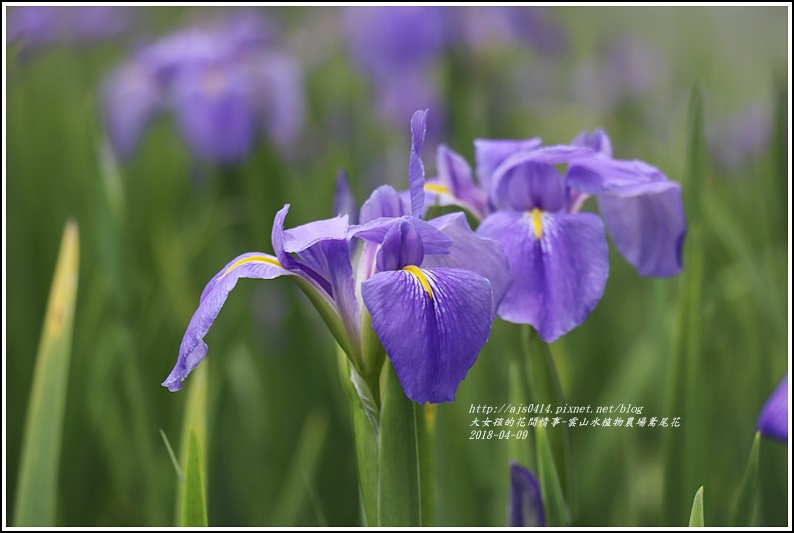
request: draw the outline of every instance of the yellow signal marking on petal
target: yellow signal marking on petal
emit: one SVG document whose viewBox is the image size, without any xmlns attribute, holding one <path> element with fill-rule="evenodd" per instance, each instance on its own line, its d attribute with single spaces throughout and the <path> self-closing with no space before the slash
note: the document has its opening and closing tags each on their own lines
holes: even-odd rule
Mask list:
<svg viewBox="0 0 794 533">
<path fill-rule="evenodd" d="M 534 208 L 531 212 L 532 219 L 534 232 L 537 239 L 540 239 L 542 236 L 542 213 L 540 209 Z"/>
<path fill-rule="evenodd" d="M 451 195 L 449 188 L 444 185 L 433 183 L 424 183 L 424 191 L 437 194 L 447 195 Z"/>
<path fill-rule="evenodd" d="M 284 268 L 282 266 L 275 258 L 263 255 L 259 256 L 252 256 L 241 259 L 237 261 L 227 268 L 223 273 L 222 278 L 224 277 L 236 268 L 245 264 L 257 262 L 263 262 L 280 268 Z"/>
<path fill-rule="evenodd" d="M 410 265 L 403 268 L 402 270 L 407 272 L 411 274 L 416 277 L 423 287 L 431 299 L 433 299 L 433 292 L 431 287 L 424 272 L 418 267 L 413 265 Z"/>
</svg>

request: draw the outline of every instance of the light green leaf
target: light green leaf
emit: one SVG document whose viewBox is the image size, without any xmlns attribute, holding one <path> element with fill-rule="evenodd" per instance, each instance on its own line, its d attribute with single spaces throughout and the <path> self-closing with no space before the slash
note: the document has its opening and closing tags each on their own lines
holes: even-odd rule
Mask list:
<svg viewBox="0 0 794 533">
<path fill-rule="evenodd" d="M 181 526 L 186 527 L 204 527 L 208 526 L 202 456 L 196 433 L 191 426 L 190 431 L 187 464 L 185 475 L 185 486 L 183 495 L 182 516 Z"/>
<path fill-rule="evenodd" d="M 761 436 L 759 432 L 756 432 L 751 449 L 747 465 L 740 488 L 738 497 L 733 516 L 733 525 L 739 527 L 747 527 L 752 526 L 753 513 L 755 505 L 757 486 Z"/>
<path fill-rule="evenodd" d="M 691 511 L 689 523 L 689 527 L 704 527 L 703 497 L 704 488 L 701 486 L 696 493 L 694 499 Z"/>
<path fill-rule="evenodd" d="M 548 526 L 561 526 L 566 525 L 566 518 L 565 505 L 557 471 L 545 427 L 538 426 L 535 430 L 537 461 L 539 472 L 539 482 Z"/>
<path fill-rule="evenodd" d="M 378 503 L 379 526 L 417 527 L 421 525 L 420 480 L 415 409 L 414 403 L 406 397 L 391 364 L 387 368 L 387 375 L 381 417 L 379 454 L 380 461 Z"/>
<path fill-rule="evenodd" d="M 54 526 L 57 500 L 57 484 L 64 414 L 65 408 L 79 267 L 79 234 L 76 222 L 70 220 L 65 227 L 52 284 L 35 366 L 23 444 L 15 513 L 16 526 Z"/>
</svg>

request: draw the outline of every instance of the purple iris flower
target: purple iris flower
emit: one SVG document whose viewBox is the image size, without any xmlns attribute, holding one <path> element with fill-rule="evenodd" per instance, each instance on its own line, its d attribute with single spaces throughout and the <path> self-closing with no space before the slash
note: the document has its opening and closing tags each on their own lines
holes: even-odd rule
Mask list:
<svg viewBox="0 0 794 533">
<path fill-rule="evenodd" d="M 7 42 L 19 40 L 25 52 L 30 52 L 52 45 L 73 45 L 98 42 L 116 37 L 128 31 L 133 24 L 133 10 L 127 7 L 107 6 L 20 6 L 12 9 L 9 13 Z"/>
<path fill-rule="evenodd" d="M 364 7 L 347 7 L 342 13 L 342 23 L 354 65 L 372 81 L 380 113 L 384 119 L 398 122 L 418 108 L 426 107 L 441 108 L 439 90 L 432 71 L 436 65 L 448 40 L 444 15 L 451 13 L 450 8 L 418 6 Z"/>
<path fill-rule="evenodd" d="M 128 158 L 135 152 L 145 128 L 157 113 L 168 110 L 174 114 L 175 122 L 192 153 L 200 159 L 228 164 L 240 161 L 250 153 L 259 134 L 265 134 L 279 144 L 287 144 L 295 138 L 302 122 L 301 74 L 294 60 L 270 46 L 272 31 L 250 12 L 244 11 L 236 16 L 216 23 L 193 27 L 174 33 L 138 50 L 128 62 L 120 66 L 105 79 L 101 92 L 102 108 L 110 140 L 118 155 Z"/>
<path fill-rule="evenodd" d="M 407 199 L 390 187 L 380 187 L 361 208 L 360 225 L 350 226 L 347 214 L 284 231 L 283 224 L 288 205 L 277 214 L 272 233 L 274 255 L 256 252 L 241 255 L 230 262 L 207 285 L 183 339 L 176 366 L 163 384 L 172 391 L 181 388 L 181 382 L 208 352 L 203 339 L 239 277 L 269 279 L 285 276 L 292 278 L 312 301 L 359 373 L 365 368 L 367 355 L 362 340 L 365 327 L 373 329 L 393 365 L 407 396 L 418 403 L 454 401 L 454 394 L 488 338 L 496 307 L 511 282 L 507 260 L 498 242 L 475 235 L 461 212 L 428 221 L 422 219 L 424 196 L 424 169 L 419 156 L 425 134 L 427 112 L 417 112 L 411 121 L 412 146 L 409 164 L 410 192 Z M 349 191 L 342 181 L 338 187 L 337 210 L 349 209 Z"/>
<path fill-rule="evenodd" d="M 512 462 L 510 470 L 511 484 L 509 497 L 508 526 L 513 527 L 542 527 L 546 525 L 539 483 L 530 471 L 516 462 Z"/>
<path fill-rule="evenodd" d="M 784 442 L 788 442 L 788 432 L 789 416 L 788 373 L 771 395 L 765 404 L 759 416 L 757 427 L 763 436 L 769 437 Z"/>
<path fill-rule="evenodd" d="M 500 241 L 508 258 L 514 281 L 498 308 L 499 315 L 509 322 L 532 324 L 545 342 L 552 342 L 584 321 L 603 295 L 609 271 L 606 228 L 620 252 L 643 276 L 668 277 L 681 272 L 681 251 L 686 228 L 679 184 L 669 180 L 657 169 L 643 162 L 612 159 L 610 140 L 602 130 L 579 135 L 570 145 L 542 147 L 539 139 L 517 140 L 476 140 L 475 145 L 479 186 L 475 185 L 470 169 L 464 160 L 444 147 L 440 148 L 440 159 L 448 159 L 451 163 L 439 166 L 439 178 L 426 184 L 425 191 L 438 197 L 440 201 L 462 205 L 482 221 L 477 231 L 478 235 Z M 602 216 L 580 212 L 584 200 L 591 195 L 596 197 Z M 484 206 L 471 200 L 478 187 L 488 195 Z M 568 165 L 564 173 L 557 169 L 561 165 Z"/>
</svg>

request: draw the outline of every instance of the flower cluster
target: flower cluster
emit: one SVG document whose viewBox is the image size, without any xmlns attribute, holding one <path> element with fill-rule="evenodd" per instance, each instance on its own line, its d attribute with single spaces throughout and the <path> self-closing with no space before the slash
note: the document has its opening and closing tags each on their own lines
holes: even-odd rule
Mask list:
<svg viewBox="0 0 794 533">
<path fill-rule="evenodd" d="M 511 322 L 532 324 L 544 341 L 551 342 L 584 322 L 603 294 L 609 271 L 606 228 L 620 253 L 644 276 L 669 277 L 678 274 L 682 269 L 681 255 L 686 226 L 679 184 L 666 178 L 659 170 L 643 162 L 613 159 L 610 139 L 601 129 L 590 134 L 585 131 L 569 144 L 543 147 L 540 140 L 475 140 L 477 184 L 467 161 L 443 145 L 438 150 L 438 177 L 426 184 L 425 191 L 440 203 L 460 205 L 482 221 L 477 231 L 478 235 L 499 241 L 507 255 L 514 281 L 498 308 L 500 317 Z M 588 196 L 596 196 L 601 216 L 580 211 Z"/>
<path fill-rule="evenodd" d="M 511 141 L 476 141 L 478 186 L 466 161 L 443 145 L 437 152 L 438 177 L 426 181 L 420 154 L 426 130 L 427 111 L 417 111 L 411 122 L 412 143 L 409 161 L 409 190 L 400 193 L 387 185 L 376 189 L 362 207 L 355 221 L 354 202 L 343 180 L 337 190 L 338 216 L 287 230 L 283 226 L 289 205 L 277 213 L 272 232 L 273 255 L 257 252 L 244 254 L 232 260 L 207 285 L 184 337 L 175 368 L 163 385 L 177 391 L 188 374 L 208 353 L 203 338 L 240 277 L 267 279 L 290 277 L 307 294 L 360 375 L 367 379 L 379 376 L 385 350 L 407 396 L 418 403 L 451 401 L 488 337 L 496 312 L 507 321 L 532 324 L 549 343 L 584 321 L 602 295 L 608 274 L 605 224 L 620 251 L 643 275 L 670 276 L 681 270 L 681 247 L 685 229 L 680 186 L 646 163 L 612 159 L 609 139 L 602 131 L 578 136 L 570 145 L 542 147 L 539 140 Z M 425 221 L 429 201 L 462 206 L 482 221 L 475 234 L 462 211 Z M 579 211 L 587 195 L 597 196 L 603 218 Z M 564 175 L 556 166 L 567 165 Z"/>
<path fill-rule="evenodd" d="M 262 20 L 245 12 L 219 20 L 210 21 L 173 33 L 137 50 L 130 59 L 107 76 L 101 89 L 102 111 L 112 146 L 120 157 L 129 157 L 135 152 L 144 131 L 154 116 L 163 110 L 170 110 L 180 131 L 194 156 L 200 159 L 225 164 L 238 162 L 249 154 L 259 133 L 264 133 L 278 143 L 286 143 L 294 139 L 302 125 L 303 106 L 301 74 L 296 62 L 290 57 L 272 46 L 273 32 Z"/>
</svg>

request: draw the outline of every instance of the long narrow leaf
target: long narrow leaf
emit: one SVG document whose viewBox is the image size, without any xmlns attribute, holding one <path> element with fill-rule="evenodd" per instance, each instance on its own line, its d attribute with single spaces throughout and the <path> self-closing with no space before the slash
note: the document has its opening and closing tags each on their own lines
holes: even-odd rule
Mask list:
<svg viewBox="0 0 794 533">
<path fill-rule="evenodd" d="M 181 526 L 186 527 L 208 527 L 202 456 L 196 433 L 192 427 L 190 430 L 187 463 L 185 474 L 185 485 L 183 497 Z"/>
<path fill-rule="evenodd" d="M 50 294 L 34 372 L 23 444 L 15 513 L 16 526 L 55 526 L 57 496 L 57 484 L 63 423 L 66 399 L 79 265 L 79 232 L 75 222 L 69 221 L 65 227 Z"/>
<path fill-rule="evenodd" d="M 690 515 L 689 527 L 704 527 L 703 495 L 704 490 L 702 486 L 701 486 L 696 493 L 694 499 Z"/>
<path fill-rule="evenodd" d="M 548 526 L 566 526 L 565 506 L 559 479 L 551 448 L 548 439 L 546 428 L 538 426 L 535 430 L 537 460 L 539 472 L 539 482 Z"/>
</svg>

